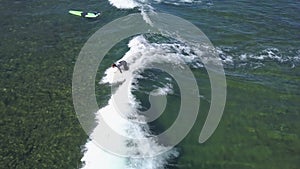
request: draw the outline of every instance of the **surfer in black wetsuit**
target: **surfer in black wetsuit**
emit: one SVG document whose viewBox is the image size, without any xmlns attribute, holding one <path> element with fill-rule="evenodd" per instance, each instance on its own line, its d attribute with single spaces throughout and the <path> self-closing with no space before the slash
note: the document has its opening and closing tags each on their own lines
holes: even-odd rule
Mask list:
<svg viewBox="0 0 300 169">
<path fill-rule="evenodd" d="M 113 69 L 115 67 L 117 67 L 119 70 L 121 74 L 122 72 L 121 67 L 122 65 L 124 70 L 128 70 L 129 68 L 126 61 L 122 60 L 123 61 L 118 62 L 118 64 L 112 64 Z"/>
</svg>

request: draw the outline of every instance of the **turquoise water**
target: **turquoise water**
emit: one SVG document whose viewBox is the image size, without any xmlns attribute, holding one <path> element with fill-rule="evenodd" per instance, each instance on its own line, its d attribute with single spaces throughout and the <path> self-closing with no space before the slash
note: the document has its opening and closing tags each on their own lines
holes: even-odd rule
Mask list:
<svg viewBox="0 0 300 169">
<path fill-rule="evenodd" d="M 194 24 L 204 32 L 217 49 L 225 68 L 227 83 L 227 99 L 224 113 L 218 128 L 210 139 L 201 145 L 197 141 L 210 105 L 210 86 L 206 71 L 202 68 L 192 69 L 196 78 L 201 96 L 201 105 L 196 124 L 184 140 L 175 148 L 179 156 L 167 159 L 166 168 L 189 168 L 193 169 L 204 168 L 299 168 L 300 155 L 299 126 L 299 97 L 300 29 L 300 3 L 296 1 L 239 1 L 193 1 L 192 3 L 176 1 L 151 2 L 151 6 L 158 12 L 164 12 L 184 18 Z M 139 11 L 138 7 L 133 9 L 119 9 L 104 1 L 45 1 L 41 2 L 31 1 L 1 1 L 0 54 L 0 91 L 1 131 L 0 168 L 80 168 L 83 164 L 81 160 L 84 155 L 83 149 L 88 137 L 82 129 L 75 113 L 72 102 L 72 74 L 77 57 L 86 40 L 98 29 L 115 19 Z M 127 41 L 116 45 L 107 55 L 99 67 L 96 84 L 96 92 L 99 105 L 105 106 L 110 96 L 110 87 L 98 84 L 107 68 L 114 61 L 121 58 L 128 50 Z M 173 92 L 169 93 L 167 109 L 161 117 L 149 125 L 153 133 L 160 133 L 170 126 L 176 117 L 176 111 L 180 102 L 180 92 L 173 82 Z M 168 75 L 157 76 L 155 70 L 146 70 L 143 75 L 148 79 L 140 79 L 140 90 L 133 92 L 145 109 L 149 107 L 147 96 L 154 86 L 163 87 L 165 83 L 155 83 Z M 102 16 L 96 20 L 87 20 L 83 18 L 72 16 L 66 12 L 70 9 L 77 9 L 102 11 Z M 159 80 L 153 81 L 152 73 Z"/>
</svg>

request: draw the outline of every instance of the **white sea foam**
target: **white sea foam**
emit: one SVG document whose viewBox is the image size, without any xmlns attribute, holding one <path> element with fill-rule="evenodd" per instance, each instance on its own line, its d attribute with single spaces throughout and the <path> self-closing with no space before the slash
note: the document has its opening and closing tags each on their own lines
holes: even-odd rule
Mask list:
<svg viewBox="0 0 300 169">
<path fill-rule="evenodd" d="M 276 62 L 280 64 L 290 64 L 292 68 L 299 64 L 300 58 L 299 52 L 295 54 L 294 53 L 296 52 L 291 51 L 288 53 L 280 50 L 276 48 L 268 48 L 260 51 L 256 53 L 245 53 L 238 55 L 230 55 L 231 49 L 229 48 L 222 49 L 219 47 L 217 47 L 217 51 L 219 55 L 220 58 L 225 66 L 230 65 L 237 64 L 236 67 L 245 67 L 245 66 L 249 67 L 249 66 L 254 69 L 260 68 L 266 66 L 266 63 L 271 61 L 272 62 Z"/>
<path fill-rule="evenodd" d="M 125 71 L 121 74 L 116 68 L 108 68 L 105 72 L 105 76 L 101 79 L 100 83 L 113 85 L 118 84 L 106 106 L 102 108 L 96 113 L 96 117 L 98 124 L 91 134 L 91 138 L 97 138 L 105 136 L 106 143 L 113 143 L 120 149 L 124 150 L 128 156 L 139 154 L 142 158 L 131 158 L 120 157 L 112 154 L 95 145 L 92 141 L 88 141 L 85 146 L 85 152 L 82 160 L 85 164 L 84 169 L 95 169 L 99 168 L 112 169 L 159 169 L 164 167 L 169 159 L 179 155 L 175 148 L 156 156 L 157 153 L 162 152 L 170 148 L 161 145 L 151 137 L 152 134 L 142 115 L 138 114 L 139 103 L 131 92 L 134 89 L 138 89 L 137 78 L 142 78 L 141 74 L 146 66 L 150 67 L 152 63 L 158 63 L 171 64 L 175 66 L 180 66 L 182 60 L 189 63 L 194 62 L 197 58 L 189 47 L 179 43 L 164 43 L 160 44 L 148 42 L 144 36 L 140 35 L 132 39 L 128 44 L 130 50 L 119 60 L 126 60 L 129 66 L 129 70 Z M 165 95 L 173 93 L 173 86 L 168 82 L 162 87 L 158 88 L 151 93 L 155 95 Z M 103 129 L 105 124 L 109 125 L 114 131 L 126 137 L 125 139 L 115 140 L 111 137 L 109 133 Z M 143 141 L 135 138 L 143 138 Z M 170 78 L 165 80 L 171 81 Z"/>
<path fill-rule="evenodd" d="M 212 0 L 152 0 L 157 3 L 162 3 L 174 5 L 179 6 L 179 5 L 190 4 L 200 4 L 213 5 L 213 4 Z"/>
<path fill-rule="evenodd" d="M 174 93 L 172 84 L 168 83 L 165 85 L 163 86 L 165 87 L 162 87 L 158 88 L 151 92 L 152 95 L 154 96 L 165 95 L 172 94 Z"/>
<path fill-rule="evenodd" d="M 174 5 L 179 6 L 179 5 L 190 4 L 204 4 L 209 6 L 213 5 L 213 1 L 211 0 L 109 0 L 110 4 L 120 9 L 132 9 L 137 7 L 142 8 L 146 6 L 148 6 L 145 8 L 152 8 L 151 5 L 153 3 L 162 3 Z"/>
<path fill-rule="evenodd" d="M 228 64 L 233 64 L 233 57 L 225 53 L 221 48 L 217 47 L 216 50 L 219 55 L 220 59 L 220 61 L 221 59 L 223 63 Z"/>
<path fill-rule="evenodd" d="M 109 0 L 110 4 L 120 9 L 130 9 L 141 6 L 142 5 L 138 2 L 134 0 Z"/>
<path fill-rule="evenodd" d="M 100 148 L 92 141 L 88 141 L 85 145 L 85 151 L 86 151 L 83 158 L 82 157 L 81 161 L 84 162 L 84 169 L 103 169 L 101 168 L 110 169 L 119 169 L 123 168 L 126 164 L 126 159 L 119 157 L 104 151 L 104 150 Z"/>
</svg>

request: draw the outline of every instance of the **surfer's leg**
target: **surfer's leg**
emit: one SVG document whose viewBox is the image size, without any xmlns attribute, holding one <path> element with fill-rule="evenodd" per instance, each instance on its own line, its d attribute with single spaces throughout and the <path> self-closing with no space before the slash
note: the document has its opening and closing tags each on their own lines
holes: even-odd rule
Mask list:
<svg viewBox="0 0 300 169">
<path fill-rule="evenodd" d="M 124 70 L 128 70 L 129 69 L 128 65 L 126 61 L 123 61 L 122 63 Z"/>
</svg>

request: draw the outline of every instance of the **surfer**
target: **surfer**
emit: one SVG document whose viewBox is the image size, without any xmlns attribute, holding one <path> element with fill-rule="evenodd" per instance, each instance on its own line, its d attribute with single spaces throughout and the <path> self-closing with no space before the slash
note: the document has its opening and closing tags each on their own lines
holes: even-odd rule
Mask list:
<svg viewBox="0 0 300 169">
<path fill-rule="evenodd" d="M 116 63 L 112 64 L 112 65 L 113 68 L 117 67 L 119 70 L 121 74 L 122 72 L 121 67 L 122 65 L 124 70 L 128 70 L 129 68 L 126 61 L 122 60 L 123 61 L 118 62 L 118 64 L 114 64 Z"/>
</svg>

